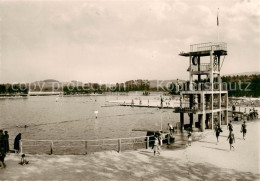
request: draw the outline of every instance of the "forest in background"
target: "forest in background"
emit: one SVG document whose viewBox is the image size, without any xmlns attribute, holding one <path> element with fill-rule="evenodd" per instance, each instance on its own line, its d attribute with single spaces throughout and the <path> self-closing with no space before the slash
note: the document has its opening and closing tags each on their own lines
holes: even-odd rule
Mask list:
<svg viewBox="0 0 260 181">
<path fill-rule="evenodd" d="M 55 91 L 63 91 L 66 95 L 81 94 L 99 93 L 108 92 L 121 92 L 138 91 L 142 91 L 146 93 L 150 91 L 162 91 L 169 92 L 169 94 L 178 94 L 178 91 L 176 89 L 176 82 L 171 85 L 170 83 L 168 87 L 161 87 L 157 88 L 150 86 L 150 81 L 145 81 L 139 80 L 139 82 L 133 82 L 126 84 L 120 83 L 116 83 L 113 87 L 108 87 L 105 85 L 100 85 L 97 83 L 87 84 L 83 84 L 77 87 L 63 86 L 64 87 L 55 88 Z M 260 97 L 260 74 L 256 74 L 252 75 L 242 75 L 222 76 L 222 83 L 226 85 L 229 92 L 229 96 L 240 97 Z M 0 95 L 12 95 L 27 94 L 29 89 L 29 84 L 24 85 L 16 84 L 0 84 Z M 53 91 L 53 87 L 49 86 L 44 88 L 42 91 Z M 31 85 L 30 91 L 39 91 L 41 87 L 34 87 L 33 89 Z M 50 85 L 52 84 L 47 84 Z"/>
</svg>

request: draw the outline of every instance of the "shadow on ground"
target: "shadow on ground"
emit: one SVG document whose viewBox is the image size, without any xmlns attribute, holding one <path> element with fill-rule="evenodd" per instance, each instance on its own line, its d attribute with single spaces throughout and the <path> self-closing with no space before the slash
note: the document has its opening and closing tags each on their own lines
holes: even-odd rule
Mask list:
<svg viewBox="0 0 260 181">
<path fill-rule="evenodd" d="M 173 159 L 168 156 L 166 158 L 163 154 L 160 156 L 153 156 L 152 152 L 147 150 L 143 150 L 138 152 L 125 152 L 121 154 L 114 152 L 99 153 L 86 156 L 76 156 L 72 155 L 68 156 L 59 156 L 37 155 L 29 156 L 30 164 L 28 165 L 22 166 L 18 164 L 19 160 L 19 156 L 10 155 L 6 162 L 8 166 L 6 169 L 0 169 L 1 180 L 72 180 L 182 180 L 184 179 L 201 180 L 257 180 L 260 176 L 247 172 L 240 172 L 230 169 L 219 168 L 208 163 L 194 163 L 187 161 L 186 162 L 182 159 Z"/>
</svg>

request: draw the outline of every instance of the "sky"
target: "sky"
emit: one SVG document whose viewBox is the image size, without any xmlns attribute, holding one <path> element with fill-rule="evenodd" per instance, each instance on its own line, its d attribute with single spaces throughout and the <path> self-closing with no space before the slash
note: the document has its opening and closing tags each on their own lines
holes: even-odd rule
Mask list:
<svg viewBox="0 0 260 181">
<path fill-rule="evenodd" d="M 228 46 L 228 55 L 225 59 L 222 69 L 222 74 L 240 73 L 260 70 L 260 1 L 254 0 L 121 0 L 97 0 L 75 1 L 69 0 L 43 1 L 37 0 L 21 1 L 8 0 L 0 2 L 0 83 L 29 82 L 48 79 L 54 79 L 67 82 L 73 80 L 88 82 L 122 82 L 135 79 L 163 80 L 176 79 L 188 79 L 188 58 L 177 55 L 182 51 L 189 51 L 190 44 L 217 41 L 217 11 L 219 7 L 219 27 L 220 41 L 226 42 Z"/>
</svg>

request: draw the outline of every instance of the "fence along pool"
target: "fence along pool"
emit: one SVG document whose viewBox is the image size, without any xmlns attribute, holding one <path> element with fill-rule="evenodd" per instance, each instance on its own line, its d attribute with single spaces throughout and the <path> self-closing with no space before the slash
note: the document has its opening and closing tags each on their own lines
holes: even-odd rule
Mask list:
<svg viewBox="0 0 260 181">
<path fill-rule="evenodd" d="M 151 136 L 144 136 L 140 137 L 124 138 L 113 139 L 109 139 L 87 140 L 36 140 L 24 139 L 20 140 L 20 152 L 24 153 L 35 154 L 51 154 L 60 155 L 73 154 L 77 155 L 82 154 L 88 154 L 96 152 L 109 151 L 115 151 L 119 152 L 129 150 L 135 150 L 144 148 L 148 148 L 154 142 L 150 138 Z M 13 139 L 10 139 L 9 144 L 12 143 Z"/>
</svg>

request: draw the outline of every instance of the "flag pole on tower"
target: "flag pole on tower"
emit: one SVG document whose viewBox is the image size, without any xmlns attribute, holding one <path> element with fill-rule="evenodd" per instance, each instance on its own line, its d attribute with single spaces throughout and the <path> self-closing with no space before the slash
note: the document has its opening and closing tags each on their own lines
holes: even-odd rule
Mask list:
<svg viewBox="0 0 260 181">
<path fill-rule="evenodd" d="M 218 13 L 219 9 L 218 7 L 217 16 L 217 40 L 219 43 L 219 16 L 218 18 L 219 11 Z"/>
</svg>

